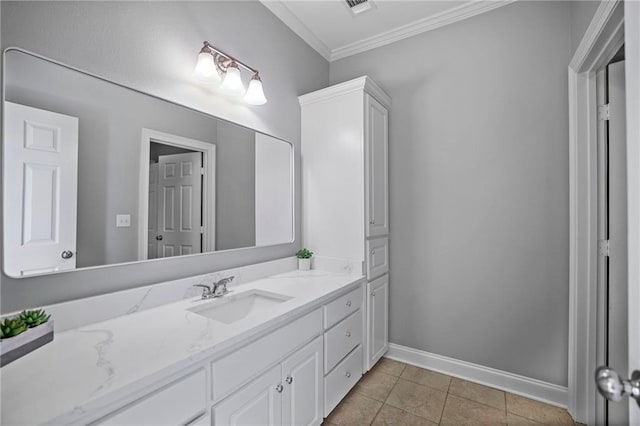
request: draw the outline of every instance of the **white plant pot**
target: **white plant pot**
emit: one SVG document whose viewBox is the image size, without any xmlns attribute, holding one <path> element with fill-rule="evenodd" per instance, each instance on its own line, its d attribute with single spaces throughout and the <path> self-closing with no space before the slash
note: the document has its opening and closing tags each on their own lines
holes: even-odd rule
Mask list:
<svg viewBox="0 0 640 426">
<path fill-rule="evenodd" d="M 27 354 L 52 341 L 54 336 L 54 324 L 53 319 L 36 327 L 27 329 L 26 331 L 16 336 L 0 340 L 0 367 L 6 365 L 15 360 Z"/>
<path fill-rule="evenodd" d="M 311 269 L 311 258 L 305 259 L 300 259 L 299 257 L 298 262 L 298 269 L 302 271 L 307 271 Z"/>
</svg>

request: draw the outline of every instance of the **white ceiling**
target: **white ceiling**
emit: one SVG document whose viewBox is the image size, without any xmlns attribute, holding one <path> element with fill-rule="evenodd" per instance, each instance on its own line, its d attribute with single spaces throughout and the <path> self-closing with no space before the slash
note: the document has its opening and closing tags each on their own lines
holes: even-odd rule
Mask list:
<svg viewBox="0 0 640 426">
<path fill-rule="evenodd" d="M 313 48 L 330 61 L 345 57 L 387 44 L 485 12 L 510 3 L 516 0 L 475 0 L 469 1 L 449 0 L 443 1 L 421 0 L 369 0 L 376 6 L 368 11 L 355 15 L 349 10 L 345 0 L 260 0 L 268 8 Z"/>
</svg>

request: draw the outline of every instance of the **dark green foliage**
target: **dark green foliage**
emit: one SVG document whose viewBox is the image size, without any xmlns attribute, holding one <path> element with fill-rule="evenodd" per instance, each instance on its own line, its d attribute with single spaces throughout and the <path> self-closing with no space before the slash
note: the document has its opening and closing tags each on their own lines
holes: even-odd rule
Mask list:
<svg viewBox="0 0 640 426">
<path fill-rule="evenodd" d="M 48 316 L 45 311 L 41 309 L 36 310 L 26 310 L 21 313 L 19 317 L 29 328 L 32 328 L 47 322 L 50 317 L 50 313 Z"/>
<path fill-rule="evenodd" d="M 20 334 L 27 330 L 27 325 L 18 317 L 13 318 L 8 318 L 1 322 L 0 323 L 0 339 L 12 337 Z"/>
<path fill-rule="evenodd" d="M 303 248 L 296 253 L 297 258 L 302 259 L 308 259 L 312 257 L 313 254 L 314 253 L 305 248 Z"/>
</svg>

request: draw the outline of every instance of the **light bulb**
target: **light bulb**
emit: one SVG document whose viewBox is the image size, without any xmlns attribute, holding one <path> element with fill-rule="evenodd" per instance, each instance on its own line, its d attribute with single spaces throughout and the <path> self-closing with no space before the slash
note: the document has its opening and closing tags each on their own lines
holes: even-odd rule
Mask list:
<svg viewBox="0 0 640 426">
<path fill-rule="evenodd" d="M 236 96 L 242 96 L 245 92 L 245 88 L 242 81 L 240 71 L 237 64 L 235 62 L 231 62 L 227 68 L 226 72 L 221 84 L 221 89 L 230 94 Z"/>
<path fill-rule="evenodd" d="M 198 55 L 198 60 L 196 66 L 194 70 L 194 76 L 200 80 L 213 83 L 219 83 L 221 79 L 216 67 L 213 57 L 210 51 L 205 51 L 204 47 Z"/>
<path fill-rule="evenodd" d="M 253 105 L 261 105 L 266 104 L 267 100 L 264 94 L 263 87 L 261 80 L 258 74 L 259 73 L 255 73 L 250 82 L 246 93 L 244 99 L 248 104 Z"/>
</svg>

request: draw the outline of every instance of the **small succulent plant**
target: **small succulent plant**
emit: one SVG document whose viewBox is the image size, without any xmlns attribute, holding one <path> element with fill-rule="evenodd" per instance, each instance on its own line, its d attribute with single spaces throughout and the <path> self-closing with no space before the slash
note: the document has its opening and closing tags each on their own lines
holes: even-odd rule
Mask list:
<svg viewBox="0 0 640 426">
<path fill-rule="evenodd" d="M 48 316 L 45 311 L 41 309 L 36 310 L 26 310 L 21 313 L 19 317 L 29 328 L 32 328 L 47 322 L 50 317 L 50 313 Z"/>
<path fill-rule="evenodd" d="M 27 330 L 28 327 L 23 320 L 18 317 L 8 318 L 1 322 L 0 323 L 0 339 L 12 337 L 20 334 Z"/>
<path fill-rule="evenodd" d="M 314 253 L 305 248 L 303 248 L 296 253 L 297 258 L 302 259 L 308 259 L 312 257 L 313 254 Z"/>
</svg>

